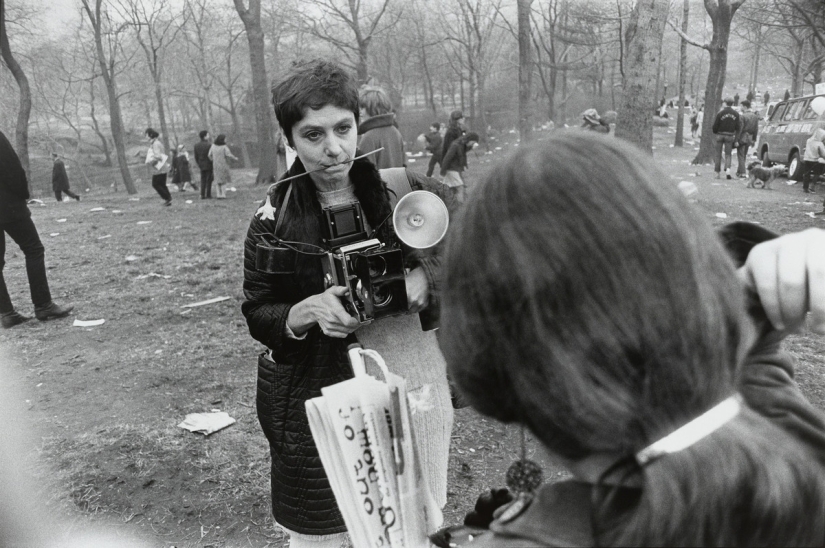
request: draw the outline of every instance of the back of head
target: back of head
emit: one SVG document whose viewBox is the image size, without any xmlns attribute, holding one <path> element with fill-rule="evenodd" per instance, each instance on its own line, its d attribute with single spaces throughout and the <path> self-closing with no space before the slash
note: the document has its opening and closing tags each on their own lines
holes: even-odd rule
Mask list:
<svg viewBox="0 0 825 548">
<path fill-rule="evenodd" d="M 734 103 L 734 99 L 730 97 L 726 97 L 723 101 L 726 106 L 731 107 Z"/>
<path fill-rule="evenodd" d="M 225 145 L 226 143 L 226 138 L 225 134 L 220 134 L 215 138 L 214 143 L 216 145 Z"/>
<path fill-rule="evenodd" d="M 359 93 L 359 106 L 364 109 L 368 116 L 371 117 L 390 113 L 392 110 L 392 104 L 388 94 L 381 87 L 368 86 L 364 86 Z"/>
<path fill-rule="evenodd" d="M 746 99 L 741 101 L 741 105 L 745 108 L 750 108 L 751 106 L 751 101 Z"/>
<path fill-rule="evenodd" d="M 307 109 L 318 110 L 329 104 L 353 112 L 357 124 L 359 120 L 358 88 L 354 79 L 345 69 L 335 63 L 320 59 L 316 59 L 308 62 L 296 63 L 286 77 L 272 88 L 272 101 L 277 119 L 287 138 L 288 143 L 293 146 L 292 127 L 303 118 Z"/>
<path fill-rule="evenodd" d="M 199 132 L 199 138 L 204 141 L 209 132 L 207 130 L 203 130 Z"/>
<path fill-rule="evenodd" d="M 584 132 L 562 132 L 519 150 L 492 170 L 470 196 L 449 237 L 444 276 L 441 343 L 451 376 L 474 408 L 501 421 L 525 423 L 551 452 L 573 461 L 600 453 L 631 456 L 737 391 L 742 360 L 753 341 L 753 328 L 745 311 L 744 294 L 731 261 L 708 222 L 696 213 L 649 157 L 615 139 Z M 781 513 L 775 522 L 788 527 L 790 515 L 809 502 L 820 517 L 825 508 L 820 490 L 822 475 L 800 444 L 748 409 L 742 417 L 691 449 L 661 459 L 640 470 L 643 492 L 619 523 L 601 533 L 608 544 L 747 544 L 787 538 L 787 530 L 768 531 L 753 524 Z M 806 503 L 786 499 L 800 484 L 788 481 L 788 470 L 806 466 L 804 481 L 816 480 L 815 487 L 805 488 Z M 786 454 L 773 458 L 764 454 L 780 438 Z M 610 182 L 593 192 L 593 181 L 604 180 L 604 166 L 610 166 Z M 808 541 L 810 529 L 793 538 Z M 732 507 L 742 512 L 734 518 L 726 513 Z"/>
<path fill-rule="evenodd" d="M 145 130 L 145 135 L 147 135 L 150 139 L 154 139 L 158 137 L 159 135 L 157 131 L 150 127 Z"/>
<path fill-rule="evenodd" d="M 462 110 L 456 110 L 451 113 L 449 123 L 450 127 L 456 127 L 459 125 L 459 121 L 464 118 Z"/>
</svg>

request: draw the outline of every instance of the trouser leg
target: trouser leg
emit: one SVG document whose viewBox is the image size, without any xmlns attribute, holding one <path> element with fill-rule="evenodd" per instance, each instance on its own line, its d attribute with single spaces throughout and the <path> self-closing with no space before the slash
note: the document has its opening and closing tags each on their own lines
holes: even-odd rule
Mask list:
<svg viewBox="0 0 825 548">
<path fill-rule="evenodd" d="M 66 195 L 73 199 L 77 200 L 78 199 L 78 195 L 73 192 L 72 191 L 67 189 L 68 190 L 63 191 Z"/>
<path fill-rule="evenodd" d="M 439 163 L 438 157 L 436 155 L 432 155 L 429 161 L 428 168 L 426 174 L 427 177 L 431 177 L 434 171 L 435 166 Z"/>
<path fill-rule="evenodd" d="M 45 251 L 34 224 L 31 218 L 26 218 L 10 223 L 4 224 L 3 229 L 21 249 L 25 256 L 26 268 L 32 301 L 35 307 L 45 305 L 52 301 L 45 268 Z"/>
<path fill-rule="evenodd" d="M 54 191 L 54 192 L 56 199 L 58 202 L 62 202 L 62 191 L 58 190 Z"/>
<path fill-rule="evenodd" d="M 749 145 L 740 142 L 737 151 L 737 157 L 738 161 L 737 172 L 738 175 L 746 175 L 746 170 L 747 154 L 749 147 Z"/>
<path fill-rule="evenodd" d="M 167 175 L 164 172 L 159 174 L 153 175 L 152 180 L 152 186 L 162 198 L 166 201 L 171 201 L 171 195 L 166 184 Z"/>
<path fill-rule="evenodd" d="M 724 144 L 723 140 L 723 136 L 719 135 L 715 135 L 714 149 L 715 165 L 714 169 L 716 173 L 720 173 L 721 169 L 721 162 Z"/>
<path fill-rule="evenodd" d="M 5 263 L 4 257 L 5 253 L 5 229 L 0 226 L 1 230 L 0 231 L 0 315 L 10 313 L 15 310 L 11 301 L 3 275 L 3 271 Z"/>
<path fill-rule="evenodd" d="M 803 186 L 803 192 L 808 192 L 812 175 L 813 175 L 811 163 L 803 161 L 802 166 L 802 174 L 801 174 Z"/>
<path fill-rule="evenodd" d="M 732 156 L 733 136 L 725 136 L 724 142 L 725 164 L 725 169 L 727 173 L 730 170 L 732 162 Z"/>
</svg>

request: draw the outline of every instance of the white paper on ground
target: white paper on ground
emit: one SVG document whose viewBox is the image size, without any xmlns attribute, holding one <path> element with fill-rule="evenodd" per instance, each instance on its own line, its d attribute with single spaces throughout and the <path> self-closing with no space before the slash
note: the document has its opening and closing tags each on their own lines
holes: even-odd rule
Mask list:
<svg viewBox="0 0 825 548">
<path fill-rule="evenodd" d="M 187 414 L 184 420 L 176 426 L 186 429 L 191 432 L 200 433 L 207 436 L 233 424 L 237 421 L 225 412 L 212 412 L 210 413 L 197 413 Z"/>
<path fill-rule="evenodd" d="M 717 213 L 714 215 L 718 218 L 724 219 L 727 218 L 727 214 L 725 213 L 723 213 L 719 212 L 721 213 Z"/>
<path fill-rule="evenodd" d="M 91 212 L 105 211 L 105 208 L 101 207 L 97 207 L 89 210 Z"/>
<path fill-rule="evenodd" d="M 54 232 L 56 233 L 50 233 L 50 236 L 54 237 L 59 235 L 61 233 L 57 232 Z"/>
<path fill-rule="evenodd" d="M 150 272 L 150 273 L 137 276 L 135 279 L 139 280 L 149 278 L 161 278 L 168 279 L 172 277 L 169 275 L 162 275 L 154 272 Z"/>
<path fill-rule="evenodd" d="M 138 221 L 137 224 L 140 225 L 150 224 L 153 222 L 151 221 Z"/>
<path fill-rule="evenodd" d="M 81 327 L 90 327 L 102 325 L 105 321 L 105 319 L 89 320 L 83 320 L 75 319 L 72 326 Z"/>
<path fill-rule="evenodd" d="M 110 238 L 112 236 L 109 234 L 96 238 L 99 240 Z"/>
<path fill-rule="evenodd" d="M 231 299 L 229 296 L 221 296 L 223 297 L 218 297 L 199 302 L 182 305 L 183 308 L 191 308 L 211 304 Z"/>
<path fill-rule="evenodd" d="M 68 220 L 65 218 L 61 218 L 63 219 L 57 219 L 56 222 L 61 223 L 65 222 Z"/>
</svg>

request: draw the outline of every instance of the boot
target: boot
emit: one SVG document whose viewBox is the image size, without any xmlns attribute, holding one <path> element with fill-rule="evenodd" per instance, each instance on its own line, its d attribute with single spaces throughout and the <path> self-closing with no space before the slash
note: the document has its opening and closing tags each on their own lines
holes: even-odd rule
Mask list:
<svg viewBox="0 0 825 548">
<path fill-rule="evenodd" d="M 48 304 L 35 307 L 35 316 L 40 321 L 46 321 L 61 318 L 69 315 L 69 313 L 73 310 L 74 306 L 73 305 L 61 306 L 51 301 Z"/>
<path fill-rule="evenodd" d="M 12 312 L 0 315 L 0 321 L 4 329 L 7 329 L 23 323 L 32 319 L 30 317 L 26 317 L 22 315 L 16 311 L 12 311 Z"/>
</svg>

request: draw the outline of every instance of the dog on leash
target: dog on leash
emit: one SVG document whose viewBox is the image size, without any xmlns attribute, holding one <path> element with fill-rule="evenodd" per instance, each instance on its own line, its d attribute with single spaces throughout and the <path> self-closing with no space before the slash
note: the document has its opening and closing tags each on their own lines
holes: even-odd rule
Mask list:
<svg viewBox="0 0 825 548">
<path fill-rule="evenodd" d="M 763 167 L 760 161 L 755 161 L 747 166 L 747 170 L 749 177 L 747 188 L 763 188 L 767 190 L 771 190 L 771 185 L 773 181 L 784 173 L 786 168 L 783 166 Z"/>
</svg>

